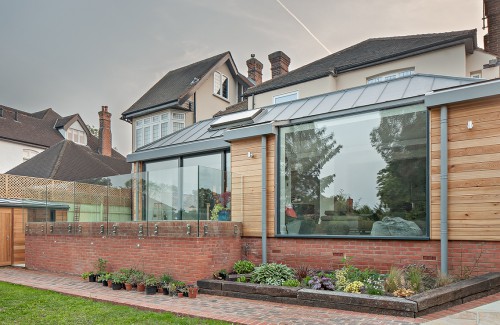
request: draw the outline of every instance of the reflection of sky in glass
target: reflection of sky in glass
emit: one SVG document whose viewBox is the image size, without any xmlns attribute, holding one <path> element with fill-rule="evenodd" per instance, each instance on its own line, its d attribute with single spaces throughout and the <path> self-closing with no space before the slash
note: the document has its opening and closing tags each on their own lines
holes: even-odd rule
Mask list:
<svg viewBox="0 0 500 325">
<path fill-rule="evenodd" d="M 335 175 L 334 182 L 329 186 L 325 190 L 322 194 L 327 197 L 331 197 L 338 194 L 342 191 L 346 195 L 351 197 L 357 203 L 374 207 L 378 202 L 376 184 L 377 173 L 380 169 L 384 168 L 386 164 L 378 152 L 371 146 L 370 137 L 370 132 L 375 128 L 379 126 L 380 118 L 378 113 L 371 113 L 365 115 L 317 123 L 316 127 L 326 127 L 328 131 L 333 131 L 337 144 L 343 145 L 341 151 L 331 160 L 325 164 L 321 172 L 320 177 L 322 178 L 329 175 L 333 172 Z"/>
</svg>

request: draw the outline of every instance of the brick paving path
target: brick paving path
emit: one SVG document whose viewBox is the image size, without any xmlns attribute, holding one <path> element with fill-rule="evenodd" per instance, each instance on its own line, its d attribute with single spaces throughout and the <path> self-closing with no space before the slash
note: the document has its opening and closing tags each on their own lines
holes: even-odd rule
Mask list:
<svg viewBox="0 0 500 325">
<path fill-rule="evenodd" d="M 138 292 L 114 291 L 97 283 L 89 283 L 75 276 L 22 269 L 23 268 L 3 267 L 0 271 L 0 280 L 6 282 L 20 284 L 36 288 L 54 291 L 65 294 L 136 307 L 141 309 L 172 312 L 179 315 L 222 320 L 238 324 L 349 324 L 418 324 L 459 313 L 492 302 L 500 300 L 500 293 L 458 306 L 417 319 L 369 314 L 339 310 L 291 305 L 201 294 L 195 299 L 171 297 L 158 294 L 150 296 Z"/>
</svg>

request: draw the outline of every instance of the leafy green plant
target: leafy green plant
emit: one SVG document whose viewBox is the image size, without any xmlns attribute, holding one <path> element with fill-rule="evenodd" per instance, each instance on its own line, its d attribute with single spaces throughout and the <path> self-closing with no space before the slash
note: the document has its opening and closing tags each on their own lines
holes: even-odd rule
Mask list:
<svg viewBox="0 0 500 325">
<path fill-rule="evenodd" d="M 227 271 L 225 269 L 221 269 L 221 270 L 214 272 L 213 275 L 215 279 L 224 280 L 226 280 L 228 275 Z"/>
<path fill-rule="evenodd" d="M 218 203 L 217 203 L 211 211 L 211 220 L 215 221 L 219 220 L 218 219 L 219 212 L 225 210 L 224 206 L 222 204 Z"/>
<path fill-rule="evenodd" d="M 125 283 L 128 279 L 128 278 L 125 273 L 119 271 L 117 272 L 116 272 L 111 275 L 111 279 L 113 283 L 117 284 L 121 284 Z"/>
<path fill-rule="evenodd" d="M 170 275 L 165 273 L 164 275 L 163 273 L 159 280 L 160 283 L 164 288 L 168 287 L 168 284 L 173 281 L 173 277 Z"/>
<path fill-rule="evenodd" d="M 247 282 L 247 278 L 245 276 L 241 276 L 237 278 L 236 281 L 237 282 L 245 283 Z"/>
<path fill-rule="evenodd" d="M 293 287 L 299 287 L 300 285 L 300 281 L 297 279 L 288 279 L 283 282 L 282 286 Z"/>
<path fill-rule="evenodd" d="M 260 266 L 255 268 L 254 272 L 252 273 L 251 282 L 256 283 L 281 286 L 283 282 L 294 277 L 294 270 L 285 265 L 277 263 L 271 263 L 267 264 L 263 264 Z"/>
<path fill-rule="evenodd" d="M 93 272 L 85 272 L 81 274 L 81 278 L 85 280 L 87 280 L 91 274 L 92 276 L 93 274 Z"/>
<path fill-rule="evenodd" d="M 105 274 L 106 272 L 107 263 L 108 261 L 102 258 L 98 258 L 98 259 L 95 264 L 95 266 L 97 274 Z"/>
<path fill-rule="evenodd" d="M 144 282 L 146 286 L 157 286 L 159 282 L 157 277 L 155 275 L 151 274 L 150 274 L 145 277 Z"/>
<path fill-rule="evenodd" d="M 301 285 L 305 287 L 308 286 L 309 281 L 313 278 L 309 275 L 307 275 L 307 276 L 303 278 L 301 283 L 303 284 Z"/>
<path fill-rule="evenodd" d="M 416 265 L 410 265 L 406 267 L 405 268 L 405 274 L 409 285 L 411 290 L 418 293 L 422 291 L 423 289 L 423 276 L 424 276 L 422 268 Z"/>
<path fill-rule="evenodd" d="M 247 274 L 253 272 L 255 268 L 255 266 L 251 261 L 245 260 L 240 260 L 236 262 L 235 263 L 233 267 L 234 272 L 238 274 Z"/>
</svg>

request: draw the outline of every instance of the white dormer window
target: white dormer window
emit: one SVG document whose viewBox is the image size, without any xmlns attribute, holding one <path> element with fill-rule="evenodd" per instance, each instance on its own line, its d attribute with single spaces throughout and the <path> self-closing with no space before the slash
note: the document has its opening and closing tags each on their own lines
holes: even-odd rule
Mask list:
<svg viewBox="0 0 500 325">
<path fill-rule="evenodd" d="M 214 95 L 221 97 L 227 100 L 229 97 L 229 88 L 228 81 L 229 83 L 227 76 L 217 71 L 215 72 L 214 73 Z"/>
<path fill-rule="evenodd" d="M 134 120 L 135 126 L 135 148 L 141 147 L 168 135 L 185 127 L 185 120 L 186 114 L 184 113 L 165 112 L 159 114 L 151 115 L 147 117 Z"/>
<path fill-rule="evenodd" d="M 367 84 L 369 84 L 387 81 L 399 78 L 410 76 L 414 74 L 414 68 L 410 68 L 408 69 L 407 69 L 396 71 L 391 72 L 378 75 L 367 78 Z"/>
<path fill-rule="evenodd" d="M 74 142 L 75 143 L 82 145 L 87 145 L 87 137 L 85 132 L 79 122 L 74 122 L 73 124 L 69 126 L 65 133 L 65 137 L 66 139 Z"/>
</svg>

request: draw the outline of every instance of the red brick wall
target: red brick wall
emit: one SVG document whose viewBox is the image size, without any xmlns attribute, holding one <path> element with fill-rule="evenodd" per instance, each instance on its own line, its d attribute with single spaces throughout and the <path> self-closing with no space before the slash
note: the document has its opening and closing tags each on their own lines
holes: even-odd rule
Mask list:
<svg viewBox="0 0 500 325">
<path fill-rule="evenodd" d="M 67 233 L 67 225 L 57 223 L 53 233 L 47 233 L 46 229 L 51 229 L 43 224 L 29 224 L 26 239 L 26 268 L 33 269 L 78 274 L 94 269 L 93 265 L 99 257 L 108 260 L 109 271 L 114 271 L 120 268 L 134 267 L 158 275 L 169 273 L 176 279 L 190 283 L 202 278 L 210 278 L 214 271 L 222 269 L 231 269 L 233 264 L 241 258 L 241 238 L 238 233 L 234 235 L 234 225 L 242 227 L 240 223 L 224 222 L 208 222 L 208 235 L 204 236 L 202 227 L 200 237 L 196 237 L 196 227 L 191 235 L 186 234 L 186 222 L 161 223 L 160 236 L 137 236 L 137 232 L 129 228 L 138 227 L 138 223 L 120 224 L 116 235 L 112 235 L 110 225 L 110 235 L 104 236 L 95 235 L 100 229 L 99 225 L 93 223 L 83 224 L 82 231 L 86 235 L 71 234 Z M 166 231 L 169 224 L 173 225 L 168 234 Z M 150 223 L 150 233 L 153 227 Z M 87 229 L 92 229 L 92 235 Z"/>
<path fill-rule="evenodd" d="M 432 268 L 440 268 L 440 241 L 409 241 L 397 240 L 311 239 L 268 238 L 268 262 L 279 262 L 294 267 L 305 265 L 315 269 L 331 270 L 339 267 L 342 256 L 352 257 L 350 263 L 361 268 L 369 267 L 384 272 L 389 270 L 391 266 L 403 266 L 409 264 L 424 264 Z M 472 266 L 476 257 L 481 254 L 476 274 L 500 271 L 500 242 L 449 241 L 449 270 L 451 274 L 459 274 L 461 265 L 463 268 Z M 257 264 L 261 263 L 261 238 L 244 237 L 242 241 L 242 254 Z"/>
<path fill-rule="evenodd" d="M 494 54 L 500 57 L 500 1 L 496 0 L 485 0 L 487 21 L 488 33 L 485 37 L 485 49 L 489 52 Z"/>
</svg>

